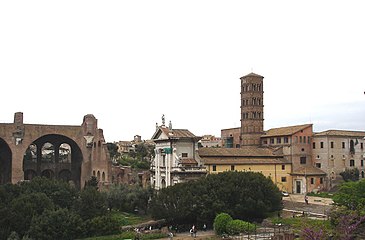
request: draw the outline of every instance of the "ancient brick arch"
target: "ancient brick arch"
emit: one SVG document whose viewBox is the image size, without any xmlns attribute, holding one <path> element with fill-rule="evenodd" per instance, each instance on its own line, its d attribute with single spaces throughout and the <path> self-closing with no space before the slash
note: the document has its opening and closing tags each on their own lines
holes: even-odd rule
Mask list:
<svg viewBox="0 0 365 240">
<path fill-rule="evenodd" d="M 96 169 L 105 172 L 105 177 L 101 183 L 103 185 L 109 184 L 111 177 L 111 163 L 102 130 L 97 128 L 97 120 L 92 114 L 84 115 L 83 122 L 80 126 L 27 124 L 23 124 L 23 113 L 15 113 L 14 119 L 14 123 L 0 123 L 0 185 L 9 182 L 14 183 L 31 178 L 35 176 L 43 176 L 68 180 L 72 180 L 77 186 L 82 187 L 87 180 L 92 176 L 92 172 Z M 68 163 L 60 162 L 60 148 L 61 144 L 68 144 L 71 149 L 71 161 Z M 46 150 L 41 148 L 46 143 L 52 145 L 54 152 L 54 161 L 46 162 L 42 162 L 42 151 L 45 155 Z M 37 154 L 32 161 L 24 161 L 27 150 L 30 145 L 35 145 Z"/>
<path fill-rule="evenodd" d="M 40 137 L 34 141 L 27 148 L 24 154 L 23 161 L 24 180 L 30 180 L 37 176 L 42 176 L 54 179 L 61 179 L 66 181 L 70 181 L 77 186 L 80 186 L 81 166 L 84 158 L 81 149 L 75 141 L 65 136 L 57 134 L 49 134 Z M 66 144 L 69 146 L 69 161 L 63 161 L 64 155 L 62 146 Z M 47 149 L 48 144 L 52 149 Z"/>
<path fill-rule="evenodd" d="M 0 140 L 0 184 L 3 184 L 11 181 L 11 163 L 12 155 L 11 150 L 4 140 L 1 137 Z"/>
</svg>

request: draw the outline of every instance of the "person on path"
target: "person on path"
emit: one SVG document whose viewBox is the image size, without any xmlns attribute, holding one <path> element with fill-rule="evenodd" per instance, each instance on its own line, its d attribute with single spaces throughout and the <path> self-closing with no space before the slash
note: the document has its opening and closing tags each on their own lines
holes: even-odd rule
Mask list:
<svg viewBox="0 0 365 240">
<path fill-rule="evenodd" d="M 308 196 L 306 194 L 304 198 L 306 204 L 308 204 Z"/>
<path fill-rule="evenodd" d="M 190 231 L 190 232 L 192 236 L 192 237 L 196 238 L 197 230 L 196 226 L 194 225 L 193 225 Z"/>
</svg>

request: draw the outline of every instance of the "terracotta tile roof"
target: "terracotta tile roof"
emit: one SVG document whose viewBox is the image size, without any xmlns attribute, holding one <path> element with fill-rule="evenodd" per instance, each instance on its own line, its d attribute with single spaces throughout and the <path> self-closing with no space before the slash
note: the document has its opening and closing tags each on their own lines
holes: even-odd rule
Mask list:
<svg viewBox="0 0 365 240">
<path fill-rule="evenodd" d="M 289 164 L 290 162 L 285 160 L 282 158 L 270 157 L 272 158 L 264 158 L 260 157 L 256 158 L 252 157 L 202 157 L 202 159 L 205 165 L 210 165 L 214 164 L 217 165 L 223 164 L 221 165 L 229 165 L 233 164 L 238 165 L 252 165 L 271 164 Z"/>
<path fill-rule="evenodd" d="M 261 76 L 252 72 L 240 78 L 251 77 L 259 77 L 263 78 L 263 76 Z"/>
<path fill-rule="evenodd" d="M 341 130 L 326 130 L 328 131 L 319 132 L 314 134 L 314 136 L 340 136 L 357 137 L 365 137 L 365 132 L 363 131 L 359 131 Z"/>
<path fill-rule="evenodd" d="M 198 164 L 196 160 L 191 158 L 182 158 L 181 161 L 182 164 L 185 165 L 196 165 Z"/>
<path fill-rule="evenodd" d="M 236 128 L 231 128 L 221 129 L 221 131 L 224 130 L 240 130 L 240 127 L 234 127 Z"/>
<path fill-rule="evenodd" d="M 265 134 L 260 137 L 284 136 L 289 136 L 294 134 L 304 129 L 312 126 L 312 124 L 303 124 L 305 125 L 290 126 L 286 127 L 269 129 L 269 130 L 265 132 Z"/>
<path fill-rule="evenodd" d="M 316 167 L 312 166 L 304 166 L 294 170 L 293 171 L 291 174 L 292 175 L 322 175 L 326 175 L 326 173 L 320 169 Z"/>
<path fill-rule="evenodd" d="M 186 129 L 173 129 L 171 130 L 167 127 L 159 127 L 158 129 L 153 136 L 153 138 L 157 137 L 159 135 L 158 132 L 160 131 L 164 133 L 169 139 L 174 138 L 182 139 L 187 138 L 191 139 L 192 138 L 199 140 L 202 138 L 197 136 L 196 136 L 188 130 Z"/>
<path fill-rule="evenodd" d="M 274 156 L 277 157 L 277 155 L 274 155 L 273 151 L 271 148 L 261 147 L 244 147 L 240 148 L 199 148 L 198 153 L 201 157 L 270 157 Z"/>
<path fill-rule="evenodd" d="M 171 133 L 170 136 L 171 136 L 172 133 L 172 136 L 180 138 L 194 138 L 198 137 L 196 136 L 188 130 L 186 129 L 171 129 L 173 130 L 169 132 Z"/>
</svg>

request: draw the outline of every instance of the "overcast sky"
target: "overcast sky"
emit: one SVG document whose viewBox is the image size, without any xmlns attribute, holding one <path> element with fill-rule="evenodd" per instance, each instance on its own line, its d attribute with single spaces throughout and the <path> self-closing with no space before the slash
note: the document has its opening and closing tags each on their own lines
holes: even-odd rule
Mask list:
<svg viewBox="0 0 365 240">
<path fill-rule="evenodd" d="M 240 77 L 252 72 L 264 76 L 264 129 L 312 123 L 315 131 L 333 129 L 365 131 L 365 18 L 363 1 L 259 1 L 216 1 L 212 0 L 156 1 L 66 1 L 28 1 L 0 1 L 0 123 L 12 123 L 14 112 L 24 112 L 24 123 L 60 125 L 81 125 L 84 115 L 93 114 L 98 120 L 98 127 L 104 130 L 105 141 L 132 140 L 134 135 L 141 135 L 143 139 L 150 139 L 154 133 L 156 121 L 161 125 L 161 115 L 165 114 L 167 124 L 171 119 L 173 128 L 188 129 L 196 135 L 212 134 L 220 137 L 220 129 L 240 127 Z"/>
</svg>

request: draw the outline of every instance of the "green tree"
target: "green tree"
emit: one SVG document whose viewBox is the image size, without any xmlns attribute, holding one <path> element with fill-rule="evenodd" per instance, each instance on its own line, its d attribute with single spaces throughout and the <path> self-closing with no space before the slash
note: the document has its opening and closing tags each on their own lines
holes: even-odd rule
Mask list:
<svg viewBox="0 0 365 240">
<path fill-rule="evenodd" d="M 344 206 L 350 210 L 356 210 L 358 211 L 365 210 L 365 180 L 360 180 L 362 181 L 354 182 L 346 182 L 341 185 L 338 192 L 334 195 L 333 200 L 337 205 Z"/>
<path fill-rule="evenodd" d="M 81 191 L 80 196 L 75 202 L 74 208 L 75 212 L 79 214 L 83 220 L 90 219 L 96 217 L 105 215 L 107 211 L 107 206 L 106 195 L 104 192 L 100 192 L 96 189 L 91 187 L 87 187 Z"/>
<path fill-rule="evenodd" d="M 31 221 L 34 216 L 41 215 L 45 210 L 49 210 L 54 208 L 53 202 L 43 193 L 30 193 L 26 194 L 23 194 L 16 198 L 10 203 L 8 215 L 4 220 L 1 226 L 6 228 L 6 226 L 12 230 L 16 232 L 21 236 L 23 236 L 29 228 Z"/>
<path fill-rule="evenodd" d="M 83 230 L 83 224 L 82 220 L 80 216 L 72 212 L 67 209 L 58 209 L 56 210 L 47 210 L 43 212 L 43 214 L 34 217 L 31 223 L 29 231 L 29 236 L 34 239 L 42 240 L 57 239 L 71 240 L 82 236 Z"/>
<path fill-rule="evenodd" d="M 359 169 L 357 168 L 350 168 L 352 169 L 346 168 L 345 171 L 341 172 L 340 174 L 344 180 L 344 181 L 348 182 L 349 181 L 358 181 L 359 179 Z"/>
<path fill-rule="evenodd" d="M 120 154 L 118 151 L 118 146 L 114 143 L 109 143 L 111 142 L 107 143 L 107 147 L 110 157 L 113 160 L 117 160 L 115 159 L 119 158 Z"/>
<path fill-rule="evenodd" d="M 270 213 L 281 209 L 281 194 L 279 190 L 269 178 L 264 177 L 261 173 L 247 172 L 223 172 L 225 173 L 212 174 L 198 180 L 185 183 L 181 183 L 161 190 L 153 196 L 150 205 L 150 211 L 153 217 L 160 219 L 161 218 L 167 219 L 171 222 L 184 223 L 189 223 L 193 222 L 202 223 L 212 223 L 215 217 L 217 212 L 224 212 L 237 219 L 249 221 L 260 221 L 266 217 Z"/>
<path fill-rule="evenodd" d="M 248 222 L 237 219 L 234 219 L 236 220 L 229 221 L 226 226 L 226 230 L 229 235 L 238 235 L 241 233 L 252 233 L 255 231 L 256 227 L 256 225 Z"/>
<path fill-rule="evenodd" d="M 23 193 L 44 193 L 47 197 L 51 199 L 54 204 L 62 208 L 70 208 L 72 205 L 78 194 L 78 192 L 75 187 L 72 186 L 66 182 L 60 180 L 50 179 L 43 177 L 37 177 L 28 182 L 24 182 L 20 185 Z"/>
<path fill-rule="evenodd" d="M 87 231 L 85 234 L 88 236 L 92 236 L 93 237 L 98 236 L 115 234 L 119 232 L 120 232 L 120 225 L 118 220 L 114 218 L 113 219 L 110 215 L 106 215 L 104 216 L 100 216 L 86 221 L 85 223 Z"/>
<path fill-rule="evenodd" d="M 135 148 L 136 158 L 139 160 L 150 161 L 151 158 L 154 157 L 154 149 L 155 149 L 154 145 L 147 144 L 143 143 L 140 143 L 135 146 Z"/>
<path fill-rule="evenodd" d="M 86 180 L 85 187 L 85 188 L 90 187 L 94 187 L 92 188 L 98 189 L 98 186 L 99 182 L 96 176 L 91 176 L 89 180 L 87 182 Z"/>
<path fill-rule="evenodd" d="M 145 189 L 138 185 L 127 185 L 123 184 L 121 185 L 117 185 L 111 186 L 107 193 L 108 207 L 111 209 L 119 209 L 117 210 L 133 213 L 136 209 L 145 213 L 148 207 L 148 202 L 152 194 L 152 189 L 150 188 Z"/>
<path fill-rule="evenodd" d="M 233 221 L 233 219 L 229 214 L 225 213 L 220 213 L 215 217 L 213 225 L 215 233 L 218 235 L 227 234 L 227 226 L 229 223 L 229 222 Z"/>
</svg>

